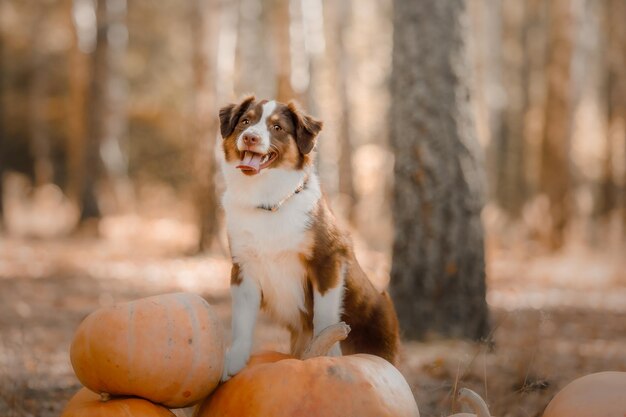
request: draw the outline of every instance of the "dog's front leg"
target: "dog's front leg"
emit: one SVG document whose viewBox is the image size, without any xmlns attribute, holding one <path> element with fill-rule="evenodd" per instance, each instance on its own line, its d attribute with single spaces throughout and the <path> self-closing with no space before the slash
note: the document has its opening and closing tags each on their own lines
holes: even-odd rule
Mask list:
<svg viewBox="0 0 626 417">
<path fill-rule="evenodd" d="M 249 277 L 245 277 L 240 271 L 238 266 L 234 264 L 231 281 L 232 311 L 232 345 L 226 355 L 222 380 L 226 380 L 241 370 L 247 363 L 250 356 L 253 340 L 254 329 L 258 313 L 260 308 L 261 292 L 257 283 Z"/>
<path fill-rule="evenodd" d="M 314 284 L 313 327 L 315 337 L 325 328 L 341 321 L 341 316 L 342 312 L 346 265 L 340 261 L 332 273 L 337 274 L 332 281 L 335 285 L 330 288 L 321 284 L 319 281 Z M 336 343 L 329 352 L 329 356 L 342 356 L 340 344 Z"/>
</svg>

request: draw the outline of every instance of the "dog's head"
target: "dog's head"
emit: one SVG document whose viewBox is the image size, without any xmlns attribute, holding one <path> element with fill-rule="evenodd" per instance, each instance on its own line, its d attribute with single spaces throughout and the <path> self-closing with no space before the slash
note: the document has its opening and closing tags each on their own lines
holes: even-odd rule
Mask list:
<svg viewBox="0 0 626 417">
<path fill-rule="evenodd" d="M 322 127 L 322 122 L 315 119 L 299 110 L 294 103 L 285 104 L 267 100 L 257 101 L 253 95 L 236 104 L 231 104 L 222 108 L 219 113 L 220 129 L 223 140 L 223 147 L 226 161 L 235 165 L 244 174 L 250 176 L 258 174 L 267 169 L 277 168 L 292 169 L 301 169 L 306 165 L 311 163 L 311 152 L 314 148 L 317 136 Z"/>
</svg>

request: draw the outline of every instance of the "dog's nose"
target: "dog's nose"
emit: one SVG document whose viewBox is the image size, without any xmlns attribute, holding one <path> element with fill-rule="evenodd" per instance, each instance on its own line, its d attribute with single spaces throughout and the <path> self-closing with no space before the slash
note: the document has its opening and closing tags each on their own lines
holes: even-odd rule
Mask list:
<svg viewBox="0 0 626 417">
<path fill-rule="evenodd" d="M 243 137 L 243 141 L 245 145 L 250 146 L 255 145 L 260 142 L 260 137 L 254 134 L 250 133 L 245 133 Z"/>
</svg>

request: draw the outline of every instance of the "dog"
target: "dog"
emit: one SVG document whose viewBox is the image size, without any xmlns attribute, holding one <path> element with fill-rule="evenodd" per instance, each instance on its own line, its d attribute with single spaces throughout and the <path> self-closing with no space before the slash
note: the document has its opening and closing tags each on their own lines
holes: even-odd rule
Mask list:
<svg viewBox="0 0 626 417">
<path fill-rule="evenodd" d="M 291 354 L 297 357 L 301 355 L 312 338 L 329 325 L 344 321 L 352 328 L 347 339 L 334 345 L 329 354 L 333 356 L 357 353 L 370 353 L 395 363 L 399 345 L 398 324 L 392 301 L 387 293 L 376 290 L 357 262 L 350 237 L 340 229 L 322 193 L 314 164 L 315 144 L 323 124 L 300 110 L 293 102 L 285 104 L 274 101 L 259 100 L 251 96 L 238 103 L 220 108 L 219 117 L 223 151 L 221 166 L 226 187 L 222 199 L 232 260 L 231 283 L 232 309 L 232 345 L 227 352 L 223 380 L 228 379 L 243 368 L 250 357 L 255 324 L 260 310 L 267 311 L 274 320 L 288 329 L 291 335 Z"/>
</svg>

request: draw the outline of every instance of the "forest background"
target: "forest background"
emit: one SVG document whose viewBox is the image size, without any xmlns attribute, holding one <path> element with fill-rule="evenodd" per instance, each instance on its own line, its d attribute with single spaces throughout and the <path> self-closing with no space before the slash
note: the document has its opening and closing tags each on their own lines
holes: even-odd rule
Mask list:
<svg viewBox="0 0 626 417">
<path fill-rule="evenodd" d="M 228 328 L 230 313 L 228 291 L 229 257 L 219 200 L 223 185 L 219 170 L 218 108 L 247 94 L 287 101 L 293 99 L 326 124 L 318 142 L 318 170 L 326 193 L 340 221 L 351 231 L 359 259 L 377 286 L 397 285 L 402 270 L 415 274 L 431 261 L 438 253 L 402 251 L 400 218 L 424 230 L 423 199 L 402 205 L 402 194 L 415 192 L 404 184 L 398 160 L 421 165 L 420 154 L 402 147 L 402 137 L 418 145 L 430 128 L 413 119 L 433 106 L 451 111 L 462 101 L 471 123 L 443 136 L 469 138 L 477 144 L 466 190 L 477 208 L 481 253 L 471 253 L 479 266 L 468 280 L 486 283 L 486 307 L 480 314 L 481 329 L 470 323 L 457 332 L 445 324 L 455 317 L 442 315 L 440 328 L 424 329 L 410 322 L 414 312 L 397 299 L 406 341 L 400 368 L 411 384 L 423 416 L 443 416 L 458 408 L 451 394 L 459 383 L 481 392 L 498 416 L 539 416 L 553 394 L 572 378 L 589 372 L 612 369 L 626 371 L 626 272 L 626 3 L 622 0 L 475 0 L 446 2 L 451 6 L 405 0 L 187 0 L 3 0 L 0 7 L 0 412 L 1 416 L 56 416 L 78 386 L 66 354 L 74 329 L 84 316 L 99 306 L 168 291 L 198 291 L 215 304 Z M 447 103 L 435 94 L 407 103 L 412 94 L 398 82 L 436 79 L 438 68 L 428 58 L 435 49 L 462 76 L 458 82 L 468 92 Z M 435 171 L 459 156 L 454 147 L 432 154 L 430 170 L 414 172 L 413 181 L 438 196 L 452 191 Z M 431 306 L 426 315 L 450 310 L 460 297 L 438 303 L 433 294 L 413 285 L 408 302 Z M 284 348 L 287 338 L 281 330 L 263 321 L 258 345 Z M 401 35 L 420 27 L 418 60 L 402 47 Z M 464 280 L 456 265 L 437 260 L 445 274 Z M 458 33 L 461 55 L 441 33 Z M 467 240 L 451 245 L 463 252 Z M 453 219 L 465 225 L 470 214 Z M 437 150 L 436 140 L 425 148 Z"/>
</svg>

